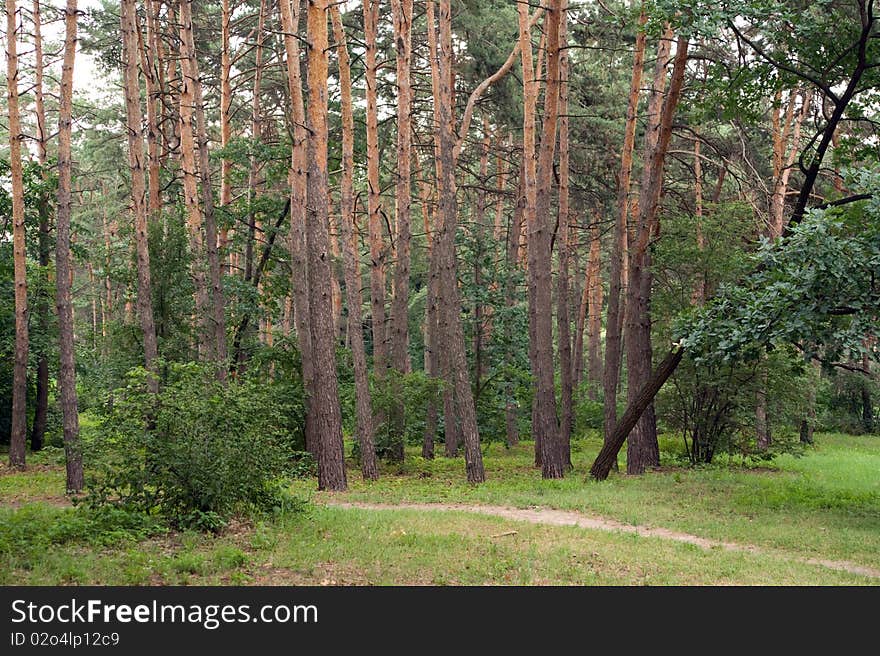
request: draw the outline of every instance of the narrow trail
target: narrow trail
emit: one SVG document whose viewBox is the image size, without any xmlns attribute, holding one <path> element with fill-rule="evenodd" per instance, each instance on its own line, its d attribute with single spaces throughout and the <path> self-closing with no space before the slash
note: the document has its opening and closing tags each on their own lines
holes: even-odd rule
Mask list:
<svg viewBox="0 0 880 656">
<path fill-rule="evenodd" d="M 848 561 L 792 557 L 782 552 L 751 545 L 715 540 L 664 528 L 625 524 L 611 519 L 588 515 L 578 512 L 544 508 L 533 508 L 525 509 L 503 506 L 468 504 L 422 503 L 380 504 L 375 503 L 327 501 L 323 504 L 331 507 L 370 510 L 407 510 L 453 512 L 462 512 L 492 516 L 517 521 L 554 526 L 575 526 L 586 529 L 636 534 L 640 536 L 664 539 L 691 544 L 707 550 L 718 548 L 730 551 L 770 555 L 805 564 L 814 565 L 880 580 L 880 570 Z"/>
</svg>

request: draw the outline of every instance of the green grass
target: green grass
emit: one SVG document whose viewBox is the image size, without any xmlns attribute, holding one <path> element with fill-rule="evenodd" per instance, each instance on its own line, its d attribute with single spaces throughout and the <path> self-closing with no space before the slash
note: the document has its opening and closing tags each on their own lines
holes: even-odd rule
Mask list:
<svg viewBox="0 0 880 656">
<path fill-rule="evenodd" d="M 364 482 L 355 471 L 349 476 L 350 491 L 338 497 L 345 500 L 390 503 L 406 502 L 483 503 L 524 507 L 538 506 L 580 511 L 628 523 L 665 527 L 705 537 L 791 551 L 809 557 L 845 559 L 880 569 L 880 438 L 818 434 L 816 445 L 800 457 L 780 456 L 763 468 L 746 468 L 731 464 L 696 468 L 670 467 L 638 477 L 615 474 L 600 484 L 586 479 L 586 473 L 601 444 L 598 437 L 577 442 L 572 455 L 575 470 L 562 480 L 544 481 L 532 465 L 532 443 L 524 443 L 509 451 L 497 443 L 486 449 L 487 482 L 476 487 L 465 483 L 463 461 L 439 458 L 431 463 L 414 456 L 392 476 L 387 475 L 376 482 Z M 310 483 L 300 482 L 296 490 L 305 494 Z"/>
<path fill-rule="evenodd" d="M 531 442 L 509 451 L 494 443 L 484 450 L 488 481 L 479 487 L 466 484 L 462 459 L 427 462 L 411 452 L 404 466 L 385 466 L 381 481 L 364 483 L 352 462 L 349 477 L 350 492 L 331 496 L 338 501 L 478 503 L 577 510 L 629 523 L 664 527 L 718 540 L 761 546 L 762 553 L 737 552 L 624 533 L 540 525 L 460 512 L 344 509 L 320 505 L 332 495 L 314 492 L 314 479 L 296 481 L 293 492 L 316 501 L 307 511 L 266 519 L 235 522 L 219 535 L 170 531 L 143 517 L 120 512 L 96 513 L 59 505 L 64 470 L 47 462 L 24 474 L 0 475 L 0 584 L 176 585 L 181 584 L 357 584 L 808 585 L 879 584 L 878 580 L 805 563 L 805 559 L 845 560 L 880 569 L 880 438 L 821 434 L 803 456 L 780 456 L 759 470 L 732 465 L 691 469 L 670 466 L 638 478 L 616 474 L 603 484 L 585 481 L 585 473 L 600 444 L 597 438 L 577 441 L 573 455 L 576 470 L 562 481 L 543 481 L 532 465 Z"/>
<path fill-rule="evenodd" d="M 0 572 L 0 583 L 7 585 L 149 585 L 227 584 L 298 585 L 474 584 L 679 585 L 859 585 L 873 582 L 863 577 L 791 561 L 781 555 L 759 555 L 704 549 L 667 540 L 562 527 L 539 526 L 458 512 L 378 511 L 316 507 L 309 513 L 251 526 L 216 537 L 197 533 L 157 533 L 149 538 L 121 532 L 98 543 L 79 531 L 55 533 L 53 542 L 30 543 L 17 557 L 4 552 L 6 566 Z M 35 515 L 68 523 L 77 513 L 70 509 L 44 508 Z M 20 519 L 31 521 L 34 513 Z"/>
</svg>

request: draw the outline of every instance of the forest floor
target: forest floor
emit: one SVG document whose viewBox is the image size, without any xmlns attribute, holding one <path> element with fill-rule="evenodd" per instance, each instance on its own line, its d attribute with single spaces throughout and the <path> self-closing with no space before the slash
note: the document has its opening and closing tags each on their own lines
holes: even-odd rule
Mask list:
<svg viewBox="0 0 880 656">
<path fill-rule="evenodd" d="M 300 479 L 293 484 L 294 494 L 310 501 L 305 512 L 233 521 L 219 536 L 139 527 L 124 518 L 97 520 L 68 505 L 61 494 L 64 471 L 51 454 L 31 458 L 37 464 L 24 474 L 0 470 L 0 584 L 56 584 L 417 585 L 421 584 L 728 585 L 879 585 L 880 577 L 880 437 L 819 434 L 815 446 L 798 455 L 781 455 L 754 468 L 737 459 L 697 468 L 684 467 L 674 454 L 679 447 L 671 440 L 663 443 L 664 467 L 639 478 L 616 473 L 603 484 L 585 480 L 585 473 L 601 442 L 595 437 L 576 441 L 573 455 L 574 471 L 562 481 L 543 481 L 531 463 L 533 446 L 529 441 L 509 450 L 496 443 L 483 447 L 488 481 L 479 487 L 466 484 L 462 459 L 422 460 L 413 450 L 403 465 L 384 465 L 380 481 L 363 481 L 352 462 L 347 493 L 314 492 L 315 479 Z"/>
</svg>

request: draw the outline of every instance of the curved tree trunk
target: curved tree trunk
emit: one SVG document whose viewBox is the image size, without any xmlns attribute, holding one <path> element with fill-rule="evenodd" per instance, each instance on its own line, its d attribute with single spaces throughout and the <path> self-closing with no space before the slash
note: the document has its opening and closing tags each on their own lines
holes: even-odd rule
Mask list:
<svg viewBox="0 0 880 656">
<path fill-rule="evenodd" d="M 683 358 L 684 350 L 680 347 L 676 347 L 671 350 L 642 387 L 637 392 L 628 406 L 609 439 L 605 440 L 603 446 L 591 467 L 590 472 L 591 477 L 597 480 L 605 480 L 617 462 L 617 455 L 620 450 L 645 410 L 649 407 L 659 390 L 672 374 Z"/>
<path fill-rule="evenodd" d="M 652 282 L 649 240 L 658 228 L 658 209 L 663 180 L 664 164 L 672 129 L 672 120 L 682 89 L 689 42 L 684 36 L 678 39 L 674 65 L 665 101 L 662 93 L 666 83 L 666 62 L 671 48 L 672 30 L 668 27 L 658 47 L 658 55 L 648 112 L 649 124 L 646 136 L 645 161 L 640 192 L 636 237 L 630 260 L 627 306 L 626 337 L 628 384 L 628 399 L 631 403 L 651 375 L 652 352 L 650 307 Z M 627 450 L 627 472 L 631 474 L 643 473 L 646 469 L 659 466 L 659 451 L 653 405 L 649 405 L 629 438 Z"/>
</svg>

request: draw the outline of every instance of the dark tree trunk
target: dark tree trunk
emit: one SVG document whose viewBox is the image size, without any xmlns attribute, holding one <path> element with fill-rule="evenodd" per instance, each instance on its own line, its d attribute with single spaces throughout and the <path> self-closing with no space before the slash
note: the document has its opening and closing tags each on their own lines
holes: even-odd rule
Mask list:
<svg viewBox="0 0 880 656">
<path fill-rule="evenodd" d="M 772 436 L 771 429 L 768 417 L 767 394 L 768 373 L 765 368 L 760 375 L 759 387 L 756 392 L 756 408 L 755 412 L 756 424 L 756 444 L 758 449 L 762 451 L 766 451 L 772 442 Z"/>
<path fill-rule="evenodd" d="M 628 384 L 628 399 L 632 403 L 637 392 L 649 378 L 652 359 L 651 332 L 651 297 L 652 285 L 650 239 L 659 229 L 658 210 L 663 181 L 664 165 L 672 130 L 672 121 L 682 90 L 688 51 L 688 40 L 684 36 L 679 38 L 668 92 L 664 101 L 663 92 L 666 81 L 666 59 L 670 50 L 672 31 L 668 27 L 658 48 L 658 54 L 648 111 L 649 125 L 645 140 L 645 161 L 640 192 L 638 219 L 635 242 L 629 264 L 629 281 L 627 295 L 626 341 Z M 628 442 L 627 457 L 627 472 L 631 474 L 643 473 L 647 468 L 659 466 L 659 450 L 653 406 L 651 404 L 642 415 Z"/>
<path fill-rule="evenodd" d="M 377 73 L 379 0 L 363 0 L 364 23 L 366 98 L 366 145 L 368 200 L 368 227 L 370 250 L 371 307 L 374 375 L 377 385 L 382 385 L 386 379 L 387 359 L 385 304 L 385 252 L 382 225 L 379 136 L 378 129 L 378 88 Z M 377 426 L 384 422 L 384 417 L 378 416 L 374 419 Z"/>
<path fill-rule="evenodd" d="M 861 388 L 862 416 L 862 424 L 863 430 L 867 433 L 873 433 L 875 426 L 875 421 L 873 409 L 873 402 L 868 380 L 863 380 Z M 862 366 L 865 370 L 869 370 L 870 360 L 867 353 L 863 355 Z M 813 413 L 815 416 L 815 408 L 813 403 Z M 815 398 L 815 391 L 813 395 Z"/>
<path fill-rule="evenodd" d="M 203 318 L 206 326 L 210 334 L 203 337 L 211 342 L 208 352 L 217 366 L 217 375 L 220 380 L 225 380 L 227 352 L 225 305 L 218 248 L 218 238 L 214 208 L 213 189 L 210 178 L 210 164 L 208 146 L 207 127 L 201 82 L 195 48 L 190 0 L 182 0 L 180 4 L 181 36 L 187 40 L 186 49 L 188 61 L 181 61 L 189 79 L 184 82 L 192 85 L 192 96 L 194 103 L 194 111 L 203 207 L 203 216 L 205 231 L 205 253 L 208 265 L 210 296 L 210 308 L 204 308 L 210 315 Z"/>
<path fill-rule="evenodd" d="M 590 470 L 590 475 L 597 480 L 605 480 L 617 461 L 617 455 L 644 411 L 648 408 L 659 390 L 672 374 L 680 363 L 684 353 L 683 348 L 677 347 L 670 351 L 644 385 L 635 396 L 620 419 L 610 439 L 605 441 Z"/>
<path fill-rule="evenodd" d="M 515 306 L 515 290 L 513 282 L 513 277 L 519 265 L 519 242 L 525 204 L 524 167 L 521 163 L 519 172 L 515 205 L 512 217 L 512 221 L 508 227 L 507 236 L 507 270 L 505 278 L 505 304 L 509 309 Z M 507 398 L 505 409 L 506 443 L 510 447 L 519 443 L 519 409 L 514 395 L 515 391 L 513 382 L 508 380 L 507 389 Z M 505 337 L 508 344 L 513 340 L 513 327 L 509 318 L 505 325 Z M 515 364 L 511 350 L 509 348 L 506 355 L 506 364 L 512 369 Z"/>
<path fill-rule="evenodd" d="M 603 289 L 601 275 L 601 250 L 599 225 L 595 223 L 591 227 L 591 241 L 588 262 L 590 270 L 589 281 L 588 310 L 587 314 L 589 330 L 588 350 L 589 354 L 588 363 L 589 397 L 593 400 L 598 400 L 598 390 L 603 380 L 603 363 L 601 351 L 601 317 L 603 302 Z"/>
</svg>

